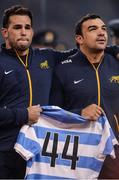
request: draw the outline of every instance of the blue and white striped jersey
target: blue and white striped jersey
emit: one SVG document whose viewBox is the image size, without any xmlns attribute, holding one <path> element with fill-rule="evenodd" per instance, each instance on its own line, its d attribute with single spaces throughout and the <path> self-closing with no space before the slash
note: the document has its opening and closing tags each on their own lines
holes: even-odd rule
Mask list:
<svg viewBox="0 0 119 180">
<path fill-rule="evenodd" d="M 15 149 L 27 162 L 26 179 L 79 179 L 96 179 L 98 176 L 105 158 L 109 153 L 114 159 L 115 155 L 114 152 L 113 145 L 117 143 L 109 124 L 107 119 L 105 116 L 101 116 L 97 122 L 89 121 L 85 120 L 80 116 L 73 113 L 70 113 L 58 107 L 53 106 L 47 107 L 46 105 L 44 113 L 48 115 L 41 115 L 38 122 L 31 126 L 25 124 L 21 129 L 17 141 L 15 145 Z M 51 117 L 47 116 L 53 116 Z"/>
</svg>

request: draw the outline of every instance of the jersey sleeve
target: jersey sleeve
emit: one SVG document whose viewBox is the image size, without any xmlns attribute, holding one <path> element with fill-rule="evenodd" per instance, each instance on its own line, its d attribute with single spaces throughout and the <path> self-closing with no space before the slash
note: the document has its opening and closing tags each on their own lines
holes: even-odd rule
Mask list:
<svg viewBox="0 0 119 180">
<path fill-rule="evenodd" d="M 102 135 L 99 146 L 98 147 L 100 154 L 99 152 L 99 156 L 106 155 L 111 155 L 112 158 L 115 158 L 114 145 L 118 144 L 118 141 L 116 139 L 112 130 L 106 117 L 107 116 L 101 116 L 101 118 L 99 120 L 100 124 L 101 122 L 102 128 Z"/>
<path fill-rule="evenodd" d="M 19 134 L 18 137 L 17 141 L 14 147 L 15 151 L 18 153 L 27 161 L 31 158 L 33 158 L 38 152 L 39 154 L 40 149 L 40 145 L 37 138 L 33 127 L 26 125 L 24 125 L 21 129 Z"/>
</svg>

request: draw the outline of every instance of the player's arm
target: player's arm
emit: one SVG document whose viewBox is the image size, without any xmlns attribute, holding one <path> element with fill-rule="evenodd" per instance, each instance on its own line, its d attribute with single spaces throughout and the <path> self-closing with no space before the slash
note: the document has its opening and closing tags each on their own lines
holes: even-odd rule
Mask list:
<svg viewBox="0 0 119 180">
<path fill-rule="evenodd" d="M 119 46 L 107 46 L 105 50 L 105 52 L 113 56 L 119 60 Z"/>
<path fill-rule="evenodd" d="M 40 115 L 40 112 L 42 112 L 42 110 L 38 105 L 36 106 L 32 106 L 28 108 L 6 108 L 6 107 L 4 108 L 0 108 L 0 127 L 6 126 L 8 125 L 15 126 L 13 125 L 17 126 L 21 126 L 28 123 L 31 124 L 36 123 Z"/>
<path fill-rule="evenodd" d="M 55 58 L 55 63 L 57 64 L 61 62 L 63 60 L 68 58 L 68 57 L 73 55 L 77 53 L 77 51 L 81 50 L 80 49 L 74 48 L 75 49 L 70 49 L 66 51 L 57 51 L 52 49 L 49 51 L 53 53 L 53 57 Z M 119 46 L 107 46 L 105 50 L 105 52 L 113 56 L 118 59 L 119 59 Z"/>
<path fill-rule="evenodd" d="M 55 63 L 57 64 L 66 59 L 70 56 L 75 55 L 73 54 L 77 53 L 78 49 L 76 48 L 72 49 L 71 49 L 64 51 L 60 51 L 52 50 L 53 56 L 55 59 Z"/>
</svg>

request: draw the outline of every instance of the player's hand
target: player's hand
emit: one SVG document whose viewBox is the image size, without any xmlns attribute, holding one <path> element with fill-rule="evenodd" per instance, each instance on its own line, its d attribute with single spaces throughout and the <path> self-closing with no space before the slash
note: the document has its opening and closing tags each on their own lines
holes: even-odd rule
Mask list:
<svg viewBox="0 0 119 180">
<path fill-rule="evenodd" d="M 41 105 L 34 105 L 36 106 L 31 106 L 27 108 L 28 112 L 28 122 L 30 125 L 37 122 L 39 118 L 40 114 L 42 111 L 42 110 L 40 106 Z"/>
<path fill-rule="evenodd" d="M 94 121 L 98 120 L 98 118 L 102 115 L 100 114 L 104 114 L 104 113 L 103 109 L 99 106 L 95 104 L 92 104 L 86 107 L 87 108 L 82 109 L 81 113 L 81 117 L 82 116 L 87 119 L 90 120 Z"/>
</svg>

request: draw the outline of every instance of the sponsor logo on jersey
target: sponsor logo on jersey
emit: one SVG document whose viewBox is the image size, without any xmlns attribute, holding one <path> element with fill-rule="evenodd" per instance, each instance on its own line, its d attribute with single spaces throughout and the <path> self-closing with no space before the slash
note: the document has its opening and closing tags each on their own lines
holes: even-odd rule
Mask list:
<svg viewBox="0 0 119 180">
<path fill-rule="evenodd" d="M 74 84 L 77 84 L 83 81 L 85 79 L 82 79 L 78 80 L 74 80 Z"/>
<path fill-rule="evenodd" d="M 10 74 L 12 71 L 13 73 L 13 70 L 7 71 L 6 70 L 4 71 L 5 75 Z"/>
<path fill-rule="evenodd" d="M 72 60 L 70 59 L 68 59 L 61 62 L 63 64 L 68 63 L 72 63 Z"/>
</svg>

